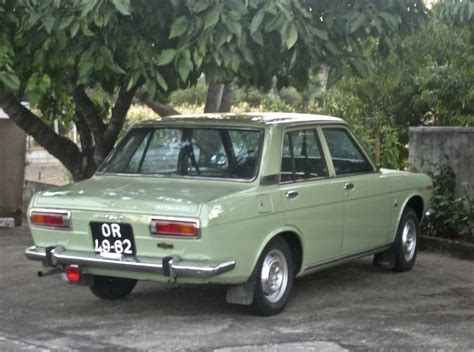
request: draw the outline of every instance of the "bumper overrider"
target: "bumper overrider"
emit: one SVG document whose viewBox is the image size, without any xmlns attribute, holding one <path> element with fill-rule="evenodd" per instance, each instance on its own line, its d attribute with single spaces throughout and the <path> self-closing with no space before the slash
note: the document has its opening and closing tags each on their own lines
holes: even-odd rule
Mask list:
<svg viewBox="0 0 474 352">
<path fill-rule="evenodd" d="M 211 263 L 207 262 L 181 260 L 180 258 L 170 256 L 162 258 L 129 257 L 119 256 L 109 258 L 91 253 L 65 250 L 62 246 L 41 248 L 33 245 L 25 250 L 25 256 L 29 259 L 43 262 L 46 265 L 52 267 L 59 267 L 63 265 L 75 265 L 89 267 L 111 269 L 120 269 L 137 272 L 143 272 L 160 274 L 170 278 L 184 277 L 207 278 L 215 276 L 231 270 L 235 267 L 235 261 L 231 260 Z"/>
</svg>

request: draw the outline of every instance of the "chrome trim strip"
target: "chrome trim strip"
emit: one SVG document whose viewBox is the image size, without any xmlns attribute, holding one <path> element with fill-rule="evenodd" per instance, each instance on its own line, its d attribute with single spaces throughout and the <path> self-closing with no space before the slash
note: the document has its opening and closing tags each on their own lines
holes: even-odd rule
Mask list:
<svg viewBox="0 0 474 352">
<path fill-rule="evenodd" d="M 122 269 L 141 272 L 147 272 L 159 274 L 163 274 L 163 262 L 162 258 L 151 258 L 147 257 L 139 258 L 131 258 L 113 259 L 101 257 L 91 253 L 72 251 L 66 251 L 61 247 L 56 247 L 52 252 L 53 258 L 60 264 L 72 265 L 70 264 L 82 265 L 108 269 Z M 236 264 L 234 260 L 211 263 L 195 261 L 183 261 L 178 258 L 174 258 L 170 263 L 170 273 L 172 277 L 186 277 L 207 278 L 215 276 L 234 269 Z M 25 256 L 31 260 L 44 261 L 46 257 L 45 249 L 34 246 L 25 249 Z"/>
<path fill-rule="evenodd" d="M 359 252 L 345 256 L 341 257 L 326 259 L 328 260 L 323 260 L 307 266 L 304 269 L 304 271 L 308 271 L 314 269 L 318 267 L 337 262 L 342 261 L 353 259 L 357 257 L 362 257 L 376 252 L 385 250 L 391 247 L 392 243 L 386 245 L 375 247 L 371 249 L 365 251 Z"/>
</svg>

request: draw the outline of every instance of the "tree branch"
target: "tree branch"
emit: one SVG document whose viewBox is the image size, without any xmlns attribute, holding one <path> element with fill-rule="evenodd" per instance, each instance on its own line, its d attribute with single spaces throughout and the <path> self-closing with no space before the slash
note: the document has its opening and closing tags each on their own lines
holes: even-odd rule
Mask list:
<svg viewBox="0 0 474 352">
<path fill-rule="evenodd" d="M 83 171 L 82 154 L 77 146 L 70 140 L 55 133 L 53 129 L 46 124 L 37 116 L 28 109 L 22 105 L 14 95 L 10 93 L 0 93 L 0 106 L 8 115 L 13 122 L 14 122 L 27 133 L 32 136 L 35 140 L 51 154 L 59 160 L 71 173 L 75 179 L 80 179 L 84 178 Z"/>
<path fill-rule="evenodd" d="M 153 100 L 148 97 L 148 95 L 145 90 L 141 89 L 138 89 L 135 95 L 139 100 L 150 108 L 156 113 L 162 117 L 164 117 L 174 115 L 179 115 L 180 113 L 171 106 L 166 104 L 163 104 L 157 101 Z"/>
<path fill-rule="evenodd" d="M 76 87 L 73 82 L 69 82 L 72 88 L 72 93 L 74 101 L 77 107 L 81 110 L 82 114 L 88 125 L 94 137 L 96 144 L 101 143 L 106 126 L 101 120 L 97 109 L 86 93 L 84 87 L 81 85 Z"/>
<path fill-rule="evenodd" d="M 94 148 L 92 136 L 90 129 L 84 117 L 80 108 L 76 104 L 75 111 L 75 115 L 73 121 L 76 126 L 78 133 L 80 137 L 81 147 L 82 153 L 87 156 L 92 156 Z"/>
<path fill-rule="evenodd" d="M 141 84 L 143 84 L 141 79 L 137 84 L 128 91 L 124 82 L 121 87 L 115 104 L 112 109 L 112 113 L 110 121 L 103 135 L 104 139 L 103 148 L 101 147 L 99 151 L 102 159 L 110 152 L 114 145 L 117 139 L 125 121 L 126 117 L 136 91 Z M 98 147 L 96 142 L 96 150 Z"/>
</svg>

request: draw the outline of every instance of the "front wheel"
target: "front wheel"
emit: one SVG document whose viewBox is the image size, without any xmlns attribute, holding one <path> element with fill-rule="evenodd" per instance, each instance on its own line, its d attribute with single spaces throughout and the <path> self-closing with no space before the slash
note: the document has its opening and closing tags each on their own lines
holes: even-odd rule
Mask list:
<svg viewBox="0 0 474 352">
<path fill-rule="evenodd" d="M 90 288 L 93 294 L 98 297 L 102 299 L 118 299 L 126 296 L 131 293 L 135 286 L 138 280 L 131 279 L 111 277 L 101 276 L 95 276 L 93 285 Z"/>
<path fill-rule="evenodd" d="M 395 242 L 394 243 L 394 265 L 393 270 L 396 271 L 401 272 L 410 270 L 413 266 L 416 260 L 417 255 L 419 234 L 420 234 L 418 217 L 415 211 L 410 208 L 406 208 L 403 213 L 400 221 Z"/>
<path fill-rule="evenodd" d="M 263 251 L 254 273 L 255 287 L 253 306 L 255 310 L 258 314 L 268 316 L 277 314 L 285 308 L 292 290 L 295 275 L 292 254 L 287 242 L 282 238 L 278 237 L 269 242 Z"/>
</svg>

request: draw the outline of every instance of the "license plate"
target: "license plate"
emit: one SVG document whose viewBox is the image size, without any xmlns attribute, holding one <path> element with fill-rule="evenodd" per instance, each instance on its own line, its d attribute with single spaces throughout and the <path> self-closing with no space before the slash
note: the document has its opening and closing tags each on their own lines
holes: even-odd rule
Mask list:
<svg viewBox="0 0 474 352">
<path fill-rule="evenodd" d="M 90 224 L 92 234 L 94 249 L 95 252 L 101 254 L 112 254 L 135 255 L 136 251 L 133 234 L 132 226 L 128 224 L 92 222 Z"/>
</svg>

